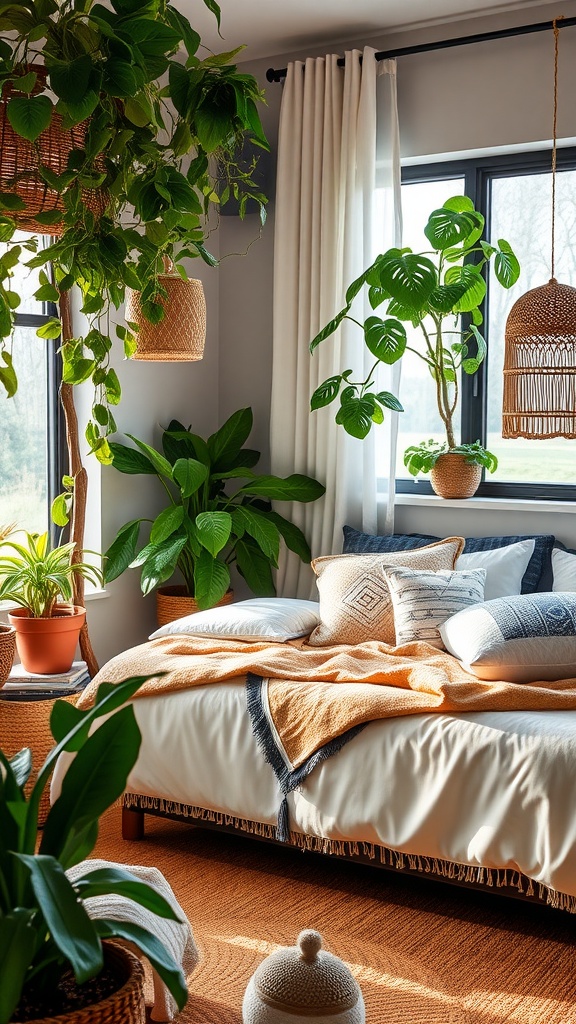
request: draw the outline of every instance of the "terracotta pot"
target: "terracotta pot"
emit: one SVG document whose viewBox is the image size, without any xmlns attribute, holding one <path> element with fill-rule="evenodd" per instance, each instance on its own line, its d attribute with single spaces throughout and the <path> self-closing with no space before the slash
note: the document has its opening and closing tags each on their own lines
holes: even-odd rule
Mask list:
<svg viewBox="0 0 576 1024">
<path fill-rule="evenodd" d="M 467 463 L 465 454 L 458 453 L 448 453 L 440 455 L 430 474 L 431 484 L 435 493 L 441 497 L 458 499 L 473 497 L 481 481 L 482 473 L 482 467 L 476 464 Z"/>
<path fill-rule="evenodd" d="M 144 968 L 138 957 L 129 950 L 115 942 L 108 941 L 104 943 L 105 968 L 112 972 L 119 982 L 118 990 L 99 1002 L 53 1017 L 37 1018 L 27 1024 L 120 1024 L 146 1024 L 146 1015 L 144 981 Z"/>
<path fill-rule="evenodd" d="M 28 609 L 18 608 L 8 613 L 9 621 L 16 629 L 16 645 L 20 659 L 25 670 L 29 672 L 43 674 L 56 674 L 67 672 L 72 666 L 80 632 L 86 617 L 86 610 L 79 606 L 74 606 L 74 612 L 63 612 L 48 618 L 35 618 L 30 616 Z"/>
<path fill-rule="evenodd" d="M 159 588 L 156 592 L 157 618 L 159 626 L 196 612 L 200 610 L 195 599 L 189 596 L 184 585 L 172 585 Z M 217 603 L 217 607 L 232 603 L 234 595 L 232 590 L 228 590 L 222 599 Z"/>
<path fill-rule="evenodd" d="M 0 687 L 2 687 L 8 678 L 11 669 L 13 664 L 15 652 L 15 630 L 13 626 L 6 624 L 0 624 Z"/>
</svg>

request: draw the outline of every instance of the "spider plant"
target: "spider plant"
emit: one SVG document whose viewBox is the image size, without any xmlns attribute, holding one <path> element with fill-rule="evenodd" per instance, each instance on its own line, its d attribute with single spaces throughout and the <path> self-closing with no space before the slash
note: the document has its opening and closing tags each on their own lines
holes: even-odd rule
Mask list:
<svg viewBox="0 0 576 1024">
<path fill-rule="evenodd" d="M 48 533 L 38 534 L 25 532 L 26 543 L 22 545 L 8 535 L 0 539 L 0 600 L 9 600 L 26 609 L 32 618 L 51 618 L 60 599 L 72 602 L 74 577 L 80 575 L 98 587 L 103 583 L 102 572 L 95 566 L 85 561 L 73 561 L 75 543 L 68 543 L 57 546 L 51 546 Z M 3 549 L 9 553 L 3 554 Z"/>
</svg>

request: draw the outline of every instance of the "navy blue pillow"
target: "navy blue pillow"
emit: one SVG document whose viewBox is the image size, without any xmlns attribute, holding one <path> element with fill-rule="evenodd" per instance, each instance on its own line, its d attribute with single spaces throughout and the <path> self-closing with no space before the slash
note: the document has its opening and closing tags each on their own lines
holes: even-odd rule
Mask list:
<svg viewBox="0 0 576 1024">
<path fill-rule="evenodd" d="M 465 538 L 464 553 L 497 549 L 527 539 L 534 539 L 535 547 L 522 580 L 521 594 L 551 591 L 553 579 L 551 553 L 556 539 L 551 535 L 522 535 L 474 538 Z M 363 533 L 349 526 L 343 526 L 344 538 L 343 553 L 361 553 L 399 551 L 422 547 L 440 539 L 436 536 L 417 534 L 396 534 L 385 536 L 376 536 Z"/>
</svg>

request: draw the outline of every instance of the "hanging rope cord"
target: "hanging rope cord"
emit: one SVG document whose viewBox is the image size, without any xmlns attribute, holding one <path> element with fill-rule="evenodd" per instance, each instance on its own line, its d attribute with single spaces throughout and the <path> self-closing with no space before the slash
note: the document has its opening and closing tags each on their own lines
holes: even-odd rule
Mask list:
<svg viewBox="0 0 576 1024">
<path fill-rule="evenodd" d="M 555 214 L 556 192 L 556 170 L 557 158 L 556 151 L 557 129 L 558 85 L 558 65 L 559 43 L 559 32 L 558 21 L 563 19 L 561 17 L 553 19 L 554 45 L 554 79 L 553 102 L 553 135 L 552 158 L 552 215 L 551 238 L 551 280 L 555 282 Z"/>
</svg>

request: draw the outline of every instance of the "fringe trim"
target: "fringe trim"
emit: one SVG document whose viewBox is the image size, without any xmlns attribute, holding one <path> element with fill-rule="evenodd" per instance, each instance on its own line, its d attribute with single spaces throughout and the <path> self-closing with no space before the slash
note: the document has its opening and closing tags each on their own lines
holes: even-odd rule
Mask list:
<svg viewBox="0 0 576 1024">
<path fill-rule="evenodd" d="M 395 870 L 408 870 L 452 881 L 497 888 L 515 888 L 520 896 L 536 899 L 556 909 L 576 914 L 576 897 L 553 889 L 541 882 L 534 882 L 516 870 L 491 868 L 461 864 L 443 859 L 405 853 L 372 843 L 324 838 L 290 831 L 288 843 L 299 850 L 349 858 L 362 857 L 378 861 L 384 867 Z M 265 839 L 277 841 L 277 829 L 275 825 L 246 819 L 209 809 L 156 797 L 142 795 L 126 792 L 123 799 L 123 806 L 129 809 L 137 809 L 229 827 Z"/>
</svg>

